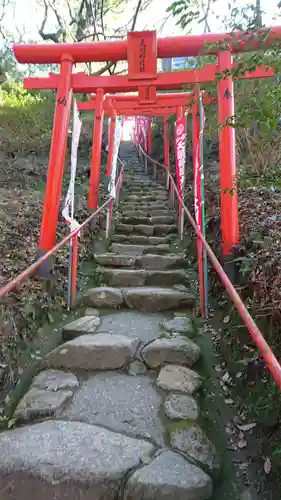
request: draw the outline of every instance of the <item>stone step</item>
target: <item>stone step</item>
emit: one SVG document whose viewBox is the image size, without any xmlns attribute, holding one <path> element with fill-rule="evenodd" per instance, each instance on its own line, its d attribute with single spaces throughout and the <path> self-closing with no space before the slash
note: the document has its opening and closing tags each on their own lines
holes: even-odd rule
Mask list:
<svg viewBox="0 0 281 500">
<path fill-rule="evenodd" d="M 184 270 L 177 269 L 173 270 L 163 270 L 141 269 L 129 269 L 107 268 L 101 268 L 99 272 L 101 281 L 105 284 L 115 287 L 130 286 L 148 286 L 152 285 L 159 286 L 171 286 L 179 284 L 186 285 L 187 283 L 187 278 Z"/>
<path fill-rule="evenodd" d="M 106 253 L 102 254 L 94 254 L 94 259 L 97 264 L 101 266 L 117 267 L 124 268 L 132 268 L 135 266 L 137 258 L 136 256 L 128 254 Z"/>
<path fill-rule="evenodd" d="M 170 208 L 165 207 L 167 208 L 158 209 L 160 208 L 154 209 L 150 209 L 148 214 L 150 217 L 167 216 L 171 216 L 173 213 L 172 209 L 169 207 Z"/>
<path fill-rule="evenodd" d="M 123 432 L 116 432 L 100 426 L 82 422 L 74 421 L 51 420 L 3 432 L 0 437 L 0 451 L 3 458 L 0 466 L 1 500 L 22 499 L 30 497 L 30 491 L 37 500 L 55 499 L 84 500 L 114 500 L 119 496 L 120 490 L 123 490 L 122 500 L 139 499 L 146 500 L 165 498 L 167 490 L 170 497 L 178 500 L 191 499 L 209 500 L 213 492 L 212 480 L 201 468 L 188 462 L 184 456 L 165 448 L 157 455 L 155 446 L 145 439 L 130 437 Z M 137 404 L 136 415 L 132 411 L 131 428 L 136 422 L 136 431 L 140 428 L 143 433 L 141 418 L 145 416 L 145 422 L 154 430 L 152 426 L 159 422 L 159 416 L 155 414 L 156 420 L 155 424 L 153 420 L 156 409 L 151 409 L 150 415 L 143 415 L 140 405 L 144 403 L 142 396 L 145 387 L 142 382 L 139 402 L 134 392 L 133 402 Z M 113 420 L 114 412 L 117 418 L 116 427 L 125 412 L 121 399 L 115 411 L 110 407 L 109 396 L 103 402 L 100 398 L 102 405 L 96 414 L 100 421 L 107 408 L 106 420 Z M 91 384 L 85 382 L 83 386 L 85 397 L 91 394 Z M 119 378 L 117 392 L 121 395 L 122 384 L 126 387 L 124 379 Z M 149 394 L 151 402 L 159 399 L 150 389 Z M 107 392 L 111 396 L 113 391 L 110 385 Z M 83 399 L 82 389 L 77 398 Z M 132 392 L 132 388 L 126 398 L 126 403 Z M 104 378 L 102 387 L 107 386 Z M 124 423 L 120 422 L 121 427 L 125 427 Z M 97 403 L 97 395 L 93 402 Z M 11 498 L 11 484 L 13 496 Z"/>
<path fill-rule="evenodd" d="M 133 186 L 127 186 L 129 187 L 125 188 L 123 192 L 126 194 L 128 193 L 132 195 L 137 195 L 137 196 L 141 194 L 147 196 L 153 196 L 157 198 L 160 193 L 163 197 L 163 195 L 168 196 L 168 194 L 167 190 L 163 187 L 157 187 L 157 188 L 153 186 L 149 187 L 145 187 L 137 188 Z"/>
<path fill-rule="evenodd" d="M 143 185 L 148 186 L 157 185 L 157 182 L 153 181 L 155 180 L 150 179 L 144 175 L 138 175 L 132 176 L 134 177 L 127 175 L 129 176 L 125 176 L 124 181 L 125 184 L 136 185 Z"/>
<path fill-rule="evenodd" d="M 177 267 L 181 267 L 185 261 L 183 254 L 173 254 L 169 253 L 168 255 L 156 255 L 152 253 L 146 253 L 136 260 L 136 266 L 145 269 L 152 269 L 156 270 L 167 269 L 172 269 Z"/>
<path fill-rule="evenodd" d="M 120 223 L 115 226 L 116 233 L 126 234 L 130 234 L 135 233 L 147 236 L 160 235 L 166 235 L 177 231 L 177 226 L 173 224 L 170 225 L 166 224 L 151 225 L 139 224 L 134 225 L 132 224 L 126 224 Z"/>
<path fill-rule="evenodd" d="M 153 181 L 143 182 L 145 181 L 133 181 L 127 180 L 125 179 L 123 185 L 124 189 L 131 189 L 140 190 L 144 189 L 149 190 L 153 189 L 157 191 L 158 193 L 158 187 L 161 192 L 166 189 L 165 188 L 162 184 L 157 184 Z"/>
<path fill-rule="evenodd" d="M 122 206 L 126 206 L 131 205 L 129 206 L 134 206 L 137 211 L 139 207 L 145 207 L 156 208 L 156 210 L 159 206 L 160 208 L 169 206 L 169 200 L 168 198 L 161 200 L 149 200 L 151 201 L 144 200 L 140 197 L 138 197 L 139 199 L 135 201 L 131 200 L 122 200 Z"/>
<path fill-rule="evenodd" d="M 124 193 L 128 194 L 137 195 L 142 194 L 151 196 L 152 195 L 156 195 L 156 196 L 160 194 L 162 195 L 166 194 L 167 197 L 168 193 L 165 187 L 163 186 L 148 185 L 130 184 L 125 184 L 127 185 L 123 185 L 122 190 L 124 189 Z"/>
<path fill-rule="evenodd" d="M 194 307 L 196 302 L 195 297 L 190 293 L 177 290 L 172 288 L 152 287 L 134 287 L 130 288 L 122 289 L 125 304 L 128 308 L 153 312 L 173 310 L 179 310 L 183 308 L 187 308 L 189 309 Z"/>
<path fill-rule="evenodd" d="M 181 267 L 184 263 L 184 255 L 180 254 L 159 255 L 155 254 L 148 254 L 139 256 L 126 254 L 121 255 L 112 253 L 105 253 L 103 254 L 95 254 L 94 257 L 95 260 L 98 265 L 106 267 L 107 266 L 111 267 L 130 268 L 155 269 L 169 269 L 177 267 Z"/>
<path fill-rule="evenodd" d="M 132 244 L 147 245 L 145 244 L 152 245 L 169 244 L 170 240 L 168 236 L 164 237 L 165 236 L 152 236 L 134 235 L 118 234 L 114 234 L 110 237 L 112 242 L 122 243 L 126 242 Z"/>
<path fill-rule="evenodd" d="M 90 371 L 111 370 L 122 368 L 132 361 L 137 351 L 140 341 L 138 338 L 132 338 L 122 335 L 114 335 L 107 333 L 97 333 L 93 334 L 82 335 L 71 340 L 61 345 L 49 353 L 44 360 L 44 368 L 71 370 L 81 370 Z"/>
<path fill-rule="evenodd" d="M 172 321 L 171 316 L 163 313 L 149 313 L 126 309 L 124 310 L 113 311 L 101 315 L 101 322 L 95 333 L 105 333 L 123 335 L 127 337 L 140 339 L 141 342 L 148 343 L 158 338 L 163 336 L 164 330 L 164 325 L 168 324 Z M 146 373 L 145 367 L 142 367 L 142 372 Z"/>
<path fill-rule="evenodd" d="M 120 223 L 115 226 L 115 231 L 118 233 L 131 235 L 132 233 L 136 233 L 147 236 L 153 236 L 154 232 L 154 227 L 150 225 L 137 225 L 129 224 L 131 225 Z"/>
<path fill-rule="evenodd" d="M 89 375 L 86 380 L 81 380 L 79 388 L 70 402 L 61 412 L 60 418 L 73 421 L 83 421 L 92 425 L 101 425 L 114 432 L 121 433 L 140 439 L 150 439 L 159 446 L 164 446 L 164 427 L 160 415 L 163 395 L 152 383 L 149 375 L 140 375 L 132 376 L 126 373 L 118 373 L 110 371 Z M 105 353 L 104 359 L 109 361 L 110 353 Z M 111 335 L 114 341 L 116 335 Z"/>
<path fill-rule="evenodd" d="M 126 211 L 131 211 L 140 210 L 145 212 L 150 216 L 152 211 L 153 213 L 156 209 L 158 212 L 162 211 L 162 213 L 171 210 L 169 202 L 166 203 L 160 202 L 152 204 L 136 203 L 128 203 L 124 202 L 122 205 L 122 209 Z"/>
<path fill-rule="evenodd" d="M 149 217 L 147 217 L 140 215 L 136 217 L 135 216 L 129 217 L 121 215 L 120 219 L 122 222 L 122 224 L 136 225 L 138 224 L 149 225 L 151 220 Z M 142 212 L 137 212 L 140 214 L 142 214 Z"/>
<path fill-rule="evenodd" d="M 153 245 L 138 245 L 113 243 L 112 242 L 111 247 L 112 252 L 123 255 L 138 256 L 150 253 L 160 255 L 165 254 L 170 252 L 170 248 L 169 244 Z"/>
<path fill-rule="evenodd" d="M 175 217 L 173 213 L 170 209 L 160 210 L 150 210 L 148 214 L 147 209 L 143 210 L 129 210 L 123 207 L 121 207 L 121 217 L 132 217 L 136 218 L 141 217 L 146 217 L 150 219 L 156 217 L 162 217 L 162 219 L 167 221 L 167 223 L 174 222 Z M 154 223 L 163 223 L 160 221 L 156 222 Z M 167 220 L 167 217 L 170 218 Z M 170 219 L 173 217 L 173 220 Z"/>
<path fill-rule="evenodd" d="M 194 309 L 196 301 L 194 295 L 186 291 L 182 291 L 174 288 L 152 287 L 134 287 L 116 288 L 103 286 L 90 289 L 86 291 L 80 299 L 80 304 L 90 307 L 96 307 L 101 309 L 105 309 L 125 307 L 141 311 L 154 312 L 187 309 Z"/>
<path fill-rule="evenodd" d="M 100 323 L 100 317 L 92 315 L 86 315 L 82 317 L 75 320 L 68 324 L 63 327 L 63 340 L 70 340 L 80 335 L 85 334 L 91 334 L 95 333 Z"/>
<path fill-rule="evenodd" d="M 129 202 L 135 202 L 140 203 L 138 202 L 145 203 L 152 203 L 160 201 L 167 201 L 168 199 L 167 195 L 165 193 L 161 194 L 159 194 L 156 196 L 150 195 L 146 195 L 139 193 L 140 194 L 132 195 L 132 194 L 122 197 L 123 200 Z"/>
</svg>

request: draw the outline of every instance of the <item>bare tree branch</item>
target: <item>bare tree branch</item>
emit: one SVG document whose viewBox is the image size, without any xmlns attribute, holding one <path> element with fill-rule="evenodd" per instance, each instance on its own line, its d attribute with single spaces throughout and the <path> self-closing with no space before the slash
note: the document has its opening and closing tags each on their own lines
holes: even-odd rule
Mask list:
<svg viewBox="0 0 281 500">
<path fill-rule="evenodd" d="M 131 27 L 131 31 L 134 31 L 137 21 L 138 16 L 142 6 L 142 0 L 138 0 L 138 1 L 134 15 L 132 21 Z"/>
<path fill-rule="evenodd" d="M 200 22 L 204 22 L 204 32 L 211 32 L 211 30 L 208 19 L 210 13 L 211 3 L 212 5 L 212 0 L 207 0 L 207 5 L 205 6 L 204 0 L 201 0 L 201 8 L 203 13 L 203 17 L 200 20 Z"/>
<path fill-rule="evenodd" d="M 116 14 L 121 20 L 124 13 L 124 9 L 127 4 L 125 0 L 64 0 L 65 11 L 63 9 L 61 0 L 42 0 L 44 9 L 42 22 L 38 31 L 43 40 L 50 40 L 56 43 L 64 42 L 69 39 L 78 42 L 89 40 L 123 39 L 126 35 L 128 28 L 132 31 L 136 30 L 137 21 L 141 12 L 143 12 L 153 0 L 136 0 L 133 4 L 132 18 L 121 26 L 112 21 L 112 17 Z M 86 65 L 88 73 L 98 76 L 107 72 L 112 74 L 118 71 L 118 64 L 109 61 L 92 74 L 92 63 Z M 55 18 L 57 25 L 53 32 L 47 32 L 46 27 L 51 16 Z M 10 0 L 0 0 L 5 2 Z"/>
<path fill-rule="evenodd" d="M 56 32 L 49 33 L 45 33 L 44 31 L 48 16 L 49 4 L 48 6 L 47 0 L 44 0 L 44 14 L 41 26 L 39 29 L 39 33 L 43 40 L 51 40 L 55 43 L 60 43 L 61 29 L 60 27 Z"/>
</svg>

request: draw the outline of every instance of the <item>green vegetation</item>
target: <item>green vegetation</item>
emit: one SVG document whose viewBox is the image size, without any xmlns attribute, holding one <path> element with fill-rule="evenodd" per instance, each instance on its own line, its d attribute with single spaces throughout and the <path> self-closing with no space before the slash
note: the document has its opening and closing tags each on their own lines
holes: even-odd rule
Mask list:
<svg viewBox="0 0 281 500">
<path fill-rule="evenodd" d="M 21 154 L 29 152 L 41 152 L 49 147 L 53 116 L 54 106 L 54 95 L 48 91 L 48 93 L 30 92 L 24 89 L 21 83 L 6 82 L 0 86 L 0 146 L 1 150 L 7 153 Z"/>
</svg>

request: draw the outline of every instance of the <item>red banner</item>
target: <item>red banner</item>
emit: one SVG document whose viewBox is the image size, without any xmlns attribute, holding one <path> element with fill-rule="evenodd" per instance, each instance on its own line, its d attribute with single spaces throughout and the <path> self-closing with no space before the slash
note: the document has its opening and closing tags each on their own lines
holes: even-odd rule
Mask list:
<svg viewBox="0 0 281 500">
<path fill-rule="evenodd" d="M 201 186 L 200 163 L 200 142 L 199 133 L 198 136 L 196 140 L 196 152 L 195 156 L 194 175 L 194 199 L 195 219 L 197 224 L 200 231 L 202 231 L 202 205 Z"/>
<path fill-rule="evenodd" d="M 180 197 L 183 198 L 184 184 L 185 172 L 186 150 L 186 118 L 187 117 L 183 116 L 176 120 L 175 127 L 175 149 L 176 165 L 176 169 L 177 185 Z"/>
<path fill-rule="evenodd" d="M 148 123 L 148 119 L 149 118 L 140 116 L 141 117 L 137 117 L 138 125 L 138 143 L 143 147 L 144 151 L 147 151 L 147 133 Z"/>
<path fill-rule="evenodd" d="M 199 229 L 202 233 L 203 226 L 202 205 L 202 186 L 201 188 L 202 176 L 205 174 L 201 170 L 200 142 L 200 138 L 202 141 L 203 139 L 203 135 L 205 120 L 204 109 L 203 112 L 203 128 L 200 133 L 200 124 L 197 128 L 196 133 L 196 149 L 195 154 L 194 177 L 194 199 L 195 219 Z M 200 134 L 202 134 L 201 139 Z"/>
</svg>

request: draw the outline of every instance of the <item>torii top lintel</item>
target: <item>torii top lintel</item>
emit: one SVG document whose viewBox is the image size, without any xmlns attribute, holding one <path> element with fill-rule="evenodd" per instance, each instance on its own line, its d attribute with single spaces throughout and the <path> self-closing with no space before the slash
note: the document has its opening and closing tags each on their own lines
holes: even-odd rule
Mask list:
<svg viewBox="0 0 281 500">
<path fill-rule="evenodd" d="M 160 112 L 163 107 L 163 114 L 174 114 L 177 107 L 181 106 L 186 107 L 194 102 L 195 96 L 194 92 L 189 93 L 160 94 L 156 94 L 154 102 L 140 101 L 139 96 L 123 95 L 119 96 L 115 95 L 106 95 L 103 106 L 105 113 L 107 114 L 112 111 L 118 114 L 126 114 L 126 110 L 132 109 L 138 112 L 132 115 L 145 113 L 149 105 L 149 113 L 153 114 L 153 110 Z M 83 110 L 95 110 L 96 106 L 96 96 L 92 94 L 90 100 L 84 101 L 78 103 L 78 109 Z M 203 96 L 204 104 L 207 105 L 216 102 L 216 98 L 203 91 Z"/>
<path fill-rule="evenodd" d="M 264 46 L 270 47 L 275 41 L 281 38 L 281 26 L 277 26 L 259 30 L 255 33 L 246 34 L 241 32 L 216 34 L 209 34 L 160 38 L 157 40 L 155 49 L 157 58 L 163 58 L 197 56 L 203 52 L 206 53 L 214 54 L 221 50 L 218 44 L 222 44 L 234 52 L 257 50 Z M 133 34 L 138 34 L 138 32 L 128 33 L 128 39 L 117 41 L 106 41 L 87 43 L 43 44 L 15 44 L 13 48 L 17 61 L 21 63 L 35 63 L 39 64 L 60 63 L 64 56 L 70 56 L 74 63 L 83 63 L 93 61 L 99 62 L 106 61 L 118 62 L 129 58 L 128 51 L 130 40 Z"/>
<path fill-rule="evenodd" d="M 107 105 L 104 109 L 105 115 L 110 117 L 123 116 L 132 117 L 136 116 L 159 117 L 167 116 L 176 114 L 178 108 L 174 106 L 166 107 L 160 106 L 162 107 L 152 107 L 154 108 L 146 107 L 119 107 L 118 109 L 114 109 Z M 84 102 L 78 102 L 77 105 L 79 111 L 93 110 L 93 108 L 86 107 Z"/>
</svg>

